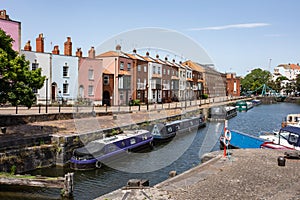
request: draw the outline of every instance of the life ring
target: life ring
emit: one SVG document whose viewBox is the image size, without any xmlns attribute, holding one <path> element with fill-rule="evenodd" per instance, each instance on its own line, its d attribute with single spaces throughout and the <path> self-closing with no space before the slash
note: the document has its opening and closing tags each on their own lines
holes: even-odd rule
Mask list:
<svg viewBox="0 0 300 200">
<path fill-rule="evenodd" d="M 101 168 L 102 167 L 102 163 L 99 161 L 97 161 L 95 165 L 96 168 Z"/>
<path fill-rule="evenodd" d="M 222 139 L 224 140 L 222 141 L 225 146 L 228 147 L 230 142 L 230 140 L 227 140 L 224 136 Z"/>
<path fill-rule="evenodd" d="M 231 140 L 231 134 L 230 130 L 226 129 L 225 133 L 224 134 L 224 138 L 229 141 Z"/>
</svg>

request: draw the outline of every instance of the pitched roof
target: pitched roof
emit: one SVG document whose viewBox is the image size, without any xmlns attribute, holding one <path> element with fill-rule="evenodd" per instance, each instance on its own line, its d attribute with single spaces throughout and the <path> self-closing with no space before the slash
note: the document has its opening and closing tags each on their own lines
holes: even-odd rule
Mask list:
<svg viewBox="0 0 300 200">
<path fill-rule="evenodd" d="M 186 61 L 182 64 L 185 65 L 189 66 L 192 70 L 200 72 L 204 72 L 204 70 L 202 66 L 190 60 Z"/>
<path fill-rule="evenodd" d="M 124 52 L 120 51 L 119 52 L 117 51 L 108 51 L 106 52 L 105 52 L 96 56 L 96 58 L 103 57 L 122 57 L 129 58 Z"/>
</svg>

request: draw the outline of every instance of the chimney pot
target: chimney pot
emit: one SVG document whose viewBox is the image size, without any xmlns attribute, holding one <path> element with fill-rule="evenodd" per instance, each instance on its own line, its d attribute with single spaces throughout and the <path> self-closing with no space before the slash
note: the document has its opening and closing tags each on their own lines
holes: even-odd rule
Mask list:
<svg viewBox="0 0 300 200">
<path fill-rule="evenodd" d="M 30 41 L 29 39 L 24 47 L 24 50 L 27 51 L 31 51 L 32 49 L 31 44 L 30 46 Z"/>
<path fill-rule="evenodd" d="M 67 40 L 64 44 L 64 55 L 71 56 L 72 56 L 72 46 L 71 37 L 67 37 Z"/>
<path fill-rule="evenodd" d="M 150 55 L 148 51 L 146 53 L 147 58 L 148 56 L 149 58 L 149 54 Z"/>
<path fill-rule="evenodd" d="M 53 50 L 52 53 L 56 55 L 59 55 L 59 46 L 57 45 L 55 45 Z"/>
<path fill-rule="evenodd" d="M 38 37 L 36 39 L 36 52 L 44 53 L 44 38 L 42 33 L 40 33 Z"/>
<path fill-rule="evenodd" d="M 118 44 L 116 47 L 116 51 L 121 51 L 121 46 Z"/>
<path fill-rule="evenodd" d="M 159 55 L 157 53 L 156 58 L 159 59 Z"/>
<path fill-rule="evenodd" d="M 81 48 L 77 48 L 76 55 L 78 57 L 82 57 L 82 53 Z"/>
<path fill-rule="evenodd" d="M 88 52 L 88 57 L 90 58 L 95 59 L 95 50 L 93 46 L 92 46 L 90 50 Z"/>
<path fill-rule="evenodd" d="M 169 60 L 167 59 L 169 58 L 165 57 L 165 61 Z"/>
<path fill-rule="evenodd" d="M 175 59 L 171 60 L 174 62 L 172 63 L 175 63 Z"/>
<path fill-rule="evenodd" d="M 137 53 L 136 49 L 133 49 L 133 53 L 136 54 Z"/>
</svg>

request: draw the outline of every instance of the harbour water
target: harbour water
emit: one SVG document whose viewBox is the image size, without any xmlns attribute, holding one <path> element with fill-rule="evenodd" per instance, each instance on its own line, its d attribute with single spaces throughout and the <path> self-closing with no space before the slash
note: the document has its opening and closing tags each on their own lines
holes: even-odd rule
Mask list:
<svg viewBox="0 0 300 200">
<path fill-rule="evenodd" d="M 219 143 L 218 139 L 224 127 L 223 122 L 210 122 L 206 127 L 190 133 L 176 137 L 170 142 L 163 145 L 157 146 L 151 151 L 140 153 L 134 153 L 130 154 L 124 159 L 117 160 L 114 164 L 103 168 L 89 171 L 75 171 L 75 178 L 74 183 L 75 187 L 74 194 L 74 199 L 87 200 L 95 198 L 126 185 L 128 179 L 149 179 L 150 185 L 154 185 L 168 178 L 169 171 L 174 170 L 181 173 L 199 164 L 201 156 L 205 153 L 219 149 Z M 237 116 L 229 120 L 228 124 L 228 128 L 232 130 L 236 130 L 255 135 L 262 131 L 272 131 L 280 128 L 282 120 L 288 113 L 300 113 L 300 105 L 287 103 L 279 103 L 277 104 L 260 105 L 246 112 L 239 112 Z M 13 187 L 0 187 L 0 199 L 60 199 L 60 191 L 56 189 Z M 57 168 L 41 169 L 30 172 L 33 174 L 39 174 L 47 176 L 62 176 L 66 173 L 73 170 L 65 168 Z"/>
</svg>

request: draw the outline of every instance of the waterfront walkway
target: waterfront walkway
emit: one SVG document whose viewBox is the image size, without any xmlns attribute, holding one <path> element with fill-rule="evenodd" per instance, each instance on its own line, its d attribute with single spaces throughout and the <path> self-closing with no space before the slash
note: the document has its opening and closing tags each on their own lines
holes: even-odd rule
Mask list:
<svg viewBox="0 0 300 200">
<path fill-rule="evenodd" d="M 111 199 L 118 200 L 140 200 L 144 199 L 159 200 L 190 200 L 205 199 L 209 200 L 216 199 L 230 199 L 234 200 L 249 199 L 280 200 L 293 200 L 300 199 L 300 159 L 286 159 L 286 166 L 278 166 L 277 158 L 284 155 L 284 151 L 260 149 L 241 149 L 237 150 L 231 150 L 232 155 L 228 158 L 224 158 L 221 152 L 215 152 L 211 153 L 214 158 L 211 160 L 192 169 L 152 187 L 144 189 L 138 189 L 124 190 L 120 189 L 108 194 L 101 196 L 97 200 Z"/>
<path fill-rule="evenodd" d="M 227 104 L 236 101 L 236 99 L 229 99 L 226 97 L 222 98 L 219 98 L 197 101 L 182 102 L 167 104 L 150 105 L 149 109 L 148 111 L 145 104 L 141 109 L 137 111 L 138 107 L 133 107 L 130 113 L 125 110 L 115 111 L 113 109 L 112 115 L 99 116 L 95 117 L 81 118 L 36 122 L 25 124 L 21 124 L 7 127 L 6 134 L 0 134 L 0 138 L 5 136 L 9 138 L 9 135 L 28 136 L 36 134 L 46 134 L 62 136 L 83 134 L 89 132 L 93 132 L 108 128 L 111 128 L 123 126 L 130 124 L 136 124 L 141 122 L 154 120 L 158 119 L 162 119 L 167 117 L 181 114 L 198 109 Z M 0 108 L 1 115 L 14 115 L 11 108 Z M 34 115 L 35 110 L 30 109 L 23 115 Z M 70 107 L 68 112 L 74 112 L 74 108 Z M 129 107 L 123 107 L 127 109 L 128 111 Z M 94 112 L 100 112 L 98 109 Z M 84 112 L 82 110 L 78 112 Z"/>
</svg>

